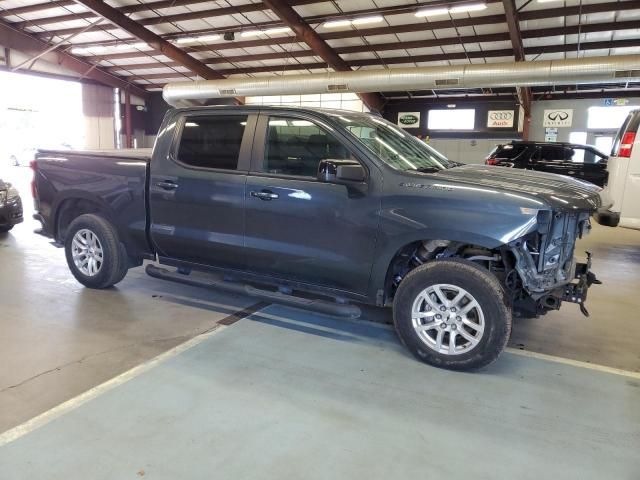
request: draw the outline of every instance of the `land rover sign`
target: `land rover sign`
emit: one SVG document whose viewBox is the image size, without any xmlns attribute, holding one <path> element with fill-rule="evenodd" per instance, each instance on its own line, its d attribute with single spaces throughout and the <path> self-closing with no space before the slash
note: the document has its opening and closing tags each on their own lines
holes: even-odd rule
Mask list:
<svg viewBox="0 0 640 480">
<path fill-rule="evenodd" d="M 398 126 L 405 128 L 420 128 L 420 112 L 399 112 L 398 117 Z"/>
</svg>

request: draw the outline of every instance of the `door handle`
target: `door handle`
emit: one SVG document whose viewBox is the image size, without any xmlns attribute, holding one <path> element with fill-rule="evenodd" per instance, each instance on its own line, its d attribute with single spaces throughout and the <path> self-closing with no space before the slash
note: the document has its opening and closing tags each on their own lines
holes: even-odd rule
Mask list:
<svg viewBox="0 0 640 480">
<path fill-rule="evenodd" d="M 250 194 L 253 197 L 266 201 L 274 200 L 279 198 L 279 195 L 270 191 L 263 191 L 258 192 L 254 191 L 251 191 Z"/>
<path fill-rule="evenodd" d="M 178 185 L 178 184 L 172 181 L 160 181 L 156 183 L 156 187 L 157 186 L 165 190 L 173 190 L 177 189 Z"/>
</svg>

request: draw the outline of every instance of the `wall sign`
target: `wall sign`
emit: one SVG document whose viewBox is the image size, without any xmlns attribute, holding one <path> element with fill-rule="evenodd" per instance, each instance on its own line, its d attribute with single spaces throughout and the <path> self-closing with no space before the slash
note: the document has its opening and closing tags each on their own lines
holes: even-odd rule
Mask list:
<svg viewBox="0 0 640 480">
<path fill-rule="evenodd" d="M 608 98 L 604 100 L 605 107 L 606 106 L 621 106 L 628 105 L 629 103 L 629 99 L 625 98 Z"/>
<path fill-rule="evenodd" d="M 398 120 L 397 124 L 402 128 L 420 128 L 420 112 L 398 112 Z"/>
<path fill-rule="evenodd" d="M 571 127 L 572 125 L 573 109 L 555 109 L 553 110 L 544 110 L 544 116 L 543 127 Z"/>
<path fill-rule="evenodd" d="M 515 111 L 511 110 L 488 110 L 487 127 L 490 128 L 513 128 L 515 115 Z"/>
<path fill-rule="evenodd" d="M 558 132 L 558 128 L 552 127 L 549 127 L 545 128 L 545 142 L 556 142 L 557 140 Z"/>
</svg>

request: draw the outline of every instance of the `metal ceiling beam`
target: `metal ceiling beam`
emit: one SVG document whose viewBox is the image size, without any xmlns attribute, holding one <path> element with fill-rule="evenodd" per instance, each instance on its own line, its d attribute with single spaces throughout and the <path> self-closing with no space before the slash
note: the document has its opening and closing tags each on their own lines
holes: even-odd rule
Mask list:
<svg viewBox="0 0 640 480">
<path fill-rule="evenodd" d="M 170 15 L 163 15 L 137 20 L 144 25 L 156 25 L 190 20 L 223 16 L 239 13 L 248 13 L 267 10 L 269 8 L 263 3 L 241 5 L 196 11 Z M 443 1 L 438 2 L 428 1 L 419 2 L 408 6 L 394 6 L 364 9 L 341 14 L 319 15 L 312 21 L 305 19 L 311 23 L 341 18 L 375 14 L 382 15 L 394 15 L 412 13 L 418 9 L 426 7 L 435 7 L 443 5 L 470 3 L 470 0 L 456 0 L 447 2 Z M 152 11 L 167 8 L 192 4 L 203 3 L 204 0 L 164 0 L 148 3 L 116 8 L 122 13 L 135 13 L 143 11 Z M 27 20 L 18 24 L 20 28 L 27 26 L 41 26 L 64 21 L 82 19 L 89 19 L 96 16 L 88 11 L 81 13 Z M 287 3 L 291 6 L 301 6 L 309 4 L 326 2 L 328 0 L 291 0 Z M 262 23 L 263 27 L 271 26 L 282 26 L 283 22 L 275 21 Z M 64 35 L 72 33 L 74 29 L 65 29 L 54 32 Z M 111 30 L 115 27 L 103 26 L 89 31 Z M 502 0 L 488 0 L 487 3 L 496 3 Z M 6 16 L 6 12 L 0 12 L 0 15 Z"/>
<path fill-rule="evenodd" d="M 625 30 L 637 29 L 637 21 L 619 21 L 617 22 L 608 22 L 561 27 L 526 30 L 521 30 L 522 38 L 536 38 L 550 36 Z M 425 31 L 426 26 L 434 30 L 451 27 L 451 23 L 438 21 L 427 24 L 418 23 L 414 24 L 388 27 L 384 29 L 373 28 L 358 30 L 349 30 L 342 32 L 333 32 L 321 36 L 325 40 L 352 38 L 362 36 L 384 35 L 396 33 L 413 33 Z M 277 45 L 281 46 L 299 42 L 295 36 L 287 36 L 264 39 L 246 40 L 231 42 L 207 44 L 185 47 L 185 51 L 195 52 L 218 51 L 229 49 Z M 102 54 L 98 58 L 109 59 L 137 58 L 147 56 L 143 52 L 133 53 Z M 455 41 L 456 37 L 447 37 L 432 40 L 434 46 L 445 45 L 450 43 L 441 44 L 437 42 Z M 111 42 L 95 42 L 74 44 L 74 46 L 97 45 L 106 45 L 115 43 Z M 456 20 L 456 26 L 470 26 L 475 24 L 467 19 L 461 19 L 460 21 Z M 478 21 L 475 25 L 484 25 L 485 19 L 490 17 L 474 17 Z M 502 40 L 509 40 L 508 32 L 500 33 Z M 505 22 L 505 15 L 498 15 L 501 24 Z M 483 41 L 498 41 L 496 40 L 479 40 Z M 373 48 L 377 44 L 371 44 Z"/>
<path fill-rule="evenodd" d="M 505 13 L 508 30 L 512 45 L 514 58 L 518 63 L 526 60 L 525 52 L 519 22 L 517 8 L 515 4 L 515 0 L 503 0 L 503 5 Z M 516 87 L 518 97 L 525 114 L 525 125 L 523 133 L 525 140 L 528 135 L 528 122 L 530 121 L 532 102 L 532 95 L 530 87 Z"/>
<path fill-rule="evenodd" d="M 128 90 L 133 94 L 143 98 L 147 96 L 147 92 L 141 88 L 131 83 L 126 79 L 108 72 L 101 68 L 82 59 L 76 57 L 62 50 L 53 50 L 45 55 L 43 59 L 57 64 L 65 68 L 78 74 L 82 78 L 87 78 L 108 86 Z M 17 30 L 10 25 L 3 21 L 0 21 L 0 45 L 12 49 L 16 50 L 28 55 L 36 56 L 52 46 L 47 43 L 42 41 L 26 33 Z"/>
<path fill-rule="evenodd" d="M 182 50 L 162 38 L 158 35 L 145 28 L 119 11 L 100 0 L 74 0 L 79 4 L 84 5 L 99 16 L 102 17 L 142 41 L 147 43 L 160 53 L 165 55 L 188 69 L 194 73 L 205 79 L 219 79 L 224 78 L 222 75 Z"/>
<path fill-rule="evenodd" d="M 322 58 L 330 67 L 337 71 L 351 71 L 349 64 L 338 55 L 302 18 L 294 9 L 283 0 L 263 0 L 273 13 L 279 17 L 284 23 L 294 31 L 298 38 L 307 44 L 315 54 Z M 385 103 L 383 97 L 376 93 L 359 93 L 358 95 L 368 108 L 372 110 L 380 110 Z"/>
</svg>

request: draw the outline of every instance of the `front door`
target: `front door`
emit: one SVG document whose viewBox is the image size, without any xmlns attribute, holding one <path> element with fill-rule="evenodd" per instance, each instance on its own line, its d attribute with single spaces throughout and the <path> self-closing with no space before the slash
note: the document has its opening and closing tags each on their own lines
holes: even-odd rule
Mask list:
<svg viewBox="0 0 640 480">
<path fill-rule="evenodd" d="M 244 269 L 243 245 L 244 229 L 244 192 L 250 160 L 251 147 L 257 115 L 246 113 L 232 113 L 222 111 L 217 113 L 212 112 L 188 114 L 177 123 L 176 143 L 166 158 L 154 158 L 151 166 L 150 193 L 151 238 L 160 255 L 171 259 L 218 267 Z"/>
<path fill-rule="evenodd" d="M 246 251 L 248 268 L 254 272 L 293 281 L 358 293 L 366 293 L 376 242 L 380 206 L 379 187 L 379 172 L 374 166 L 364 167 L 369 171 L 367 182 L 357 189 L 341 185 L 321 182 L 316 179 L 318 165 L 321 159 L 356 159 L 344 139 L 332 128 L 311 118 L 296 114 L 261 116 L 256 134 L 252 170 L 247 180 L 245 194 L 246 216 Z"/>
</svg>

